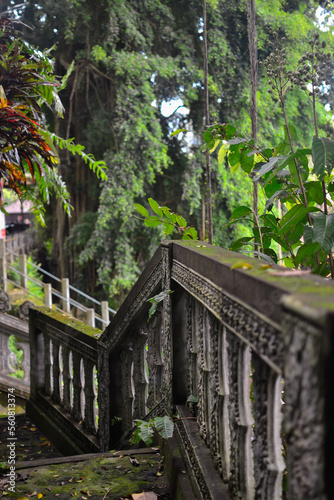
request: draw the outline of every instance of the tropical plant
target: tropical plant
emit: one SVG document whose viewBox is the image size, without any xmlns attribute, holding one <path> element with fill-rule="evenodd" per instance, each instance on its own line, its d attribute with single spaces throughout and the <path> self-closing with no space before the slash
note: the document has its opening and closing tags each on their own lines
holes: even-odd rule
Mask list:
<svg viewBox="0 0 334 500">
<path fill-rule="evenodd" d="M 45 104 L 54 107 L 57 113 L 62 114 L 63 108 L 57 93 L 65 87 L 72 65 L 66 75 L 59 83 L 54 75 L 52 62 L 48 51 L 40 52 L 30 45 L 20 40 L 11 20 L 5 17 L 0 19 L 0 177 L 5 185 L 17 193 L 20 198 L 27 198 L 33 200 L 35 211 L 43 223 L 43 204 L 32 184 L 37 185 L 44 201 L 49 202 L 50 191 L 60 198 L 64 209 L 69 215 L 71 208 L 67 187 L 61 177 L 57 172 L 56 165 L 59 161 L 58 155 L 53 143 L 66 148 L 73 153 L 81 155 L 84 159 L 100 177 L 106 178 L 103 168 L 105 162 L 96 162 L 91 156 L 83 153 L 83 146 L 73 144 L 73 139 L 65 141 L 54 134 L 50 134 L 45 125 L 41 106 Z"/>
<path fill-rule="evenodd" d="M 166 415 L 162 417 L 157 417 L 148 421 L 139 420 L 135 420 L 137 426 L 133 434 L 132 439 L 132 444 L 138 443 L 142 441 L 149 447 L 153 442 L 154 431 L 158 433 L 161 438 L 166 439 L 173 437 L 174 426 L 174 422 Z"/>
<path fill-rule="evenodd" d="M 266 58 L 266 66 L 272 91 L 281 105 L 285 124 L 284 139 L 274 147 L 256 147 L 253 140 L 248 140 L 237 133 L 236 128 L 229 124 L 216 124 L 208 128 L 204 135 L 205 146 L 213 152 L 218 147 L 218 161 L 222 163 L 226 157 L 232 171 L 236 171 L 239 167 L 247 174 L 252 176 L 254 182 L 259 181 L 266 196 L 266 202 L 263 214 L 259 218 L 250 206 L 239 206 L 233 212 L 227 225 L 233 224 L 237 221 L 254 220 L 253 235 L 240 238 L 232 244 L 231 249 L 236 251 L 259 243 L 260 250 L 245 250 L 266 259 L 277 262 L 278 258 L 272 243 L 277 242 L 286 252 L 284 260 L 285 264 L 296 269 L 301 266 L 311 267 L 313 272 L 325 276 L 330 273 L 334 279 L 334 271 L 332 251 L 334 243 L 334 213 L 329 213 L 334 197 L 333 171 L 334 167 L 334 142 L 326 137 L 319 137 L 317 122 L 316 103 L 316 96 L 324 85 L 325 72 L 330 63 L 330 55 L 324 52 L 327 43 L 319 41 L 319 35 L 317 31 L 310 40 L 310 51 L 300 58 L 294 71 L 287 71 L 285 49 L 279 47 L 279 41 L 276 33 L 276 49 Z M 296 129 L 288 120 L 286 110 L 286 93 L 296 87 L 301 88 L 309 97 L 313 112 L 315 131 L 311 148 L 296 148 L 297 136 Z M 274 210 L 275 200 L 280 200 L 284 207 L 284 213 L 282 217 Z"/>
</svg>

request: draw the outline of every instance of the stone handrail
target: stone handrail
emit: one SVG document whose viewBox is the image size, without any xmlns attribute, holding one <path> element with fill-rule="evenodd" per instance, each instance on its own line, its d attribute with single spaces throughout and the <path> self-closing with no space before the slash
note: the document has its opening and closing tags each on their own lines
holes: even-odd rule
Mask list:
<svg viewBox="0 0 334 500">
<path fill-rule="evenodd" d="M 49 311 L 32 311 L 30 321 L 33 376 L 31 387 L 33 404 L 39 412 L 52 403 L 65 422 L 66 416 L 76 424 L 71 427 L 81 433 L 86 450 L 89 443 L 102 451 L 108 451 L 127 438 L 137 419 L 178 413 L 181 418 L 176 420 L 176 437 L 192 483 L 194 498 L 209 499 L 279 500 L 283 496 L 288 499 L 330 500 L 334 495 L 331 452 L 334 444 L 333 378 L 334 360 L 333 327 L 334 288 L 331 281 L 292 272 L 277 266 L 269 271 L 261 269 L 261 260 L 241 257 L 251 265 L 246 271 L 233 267 L 240 259 L 240 255 L 200 242 L 170 242 L 162 243 L 106 330 L 97 339 L 64 325 Z M 94 424 L 94 384 L 91 376 L 97 362 L 99 419 L 97 436 Z M 148 322 L 149 299 L 163 291 L 170 291 Z M 69 351 L 77 362 L 72 379 L 68 368 Z M 60 369 L 59 350 L 66 368 Z M 185 405 L 190 395 L 192 402 L 189 409 Z M 74 387 L 74 397 L 71 401 L 71 383 Z M 82 368 L 88 381 L 83 384 Z"/>
<path fill-rule="evenodd" d="M 16 395 L 24 398 L 28 398 L 30 394 L 30 354 L 29 331 L 27 322 L 21 320 L 15 317 L 0 312 L 0 389 L 7 392 L 9 388 L 14 388 Z M 18 348 L 23 351 L 22 367 L 23 371 L 23 377 L 19 379 L 15 375 L 15 368 L 17 364 L 16 354 L 11 350 L 9 340 L 12 335 L 16 338 L 16 344 Z"/>
<path fill-rule="evenodd" d="M 63 429 L 68 433 L 67 446 L 69 453 L 99 450 L 97 435 L 97 380 L 96 376 L 97 356 L 97 341 L 100 331 L 68 316 L 46 308 L 38 308 L 30 311 L 31 379 L 31 393 L 27 408 L 28 413 L 35 417 L 36 423 L 40 423 L 40 416 L 43 412 L 51 417 L 54 425 L 58 430 Z M 75 440 L 79 441 L 79 445 L 75 446 Z M 50 434 L 50 427 L 45 431 Z"/>
<path fill-rule="evenodd" d="M 333 323 L 334 286 L 330 281 L 281 269 L 261 270 L 261 261 L 242 256 L 253 267 L 246 271 L 230 268 L 240 259 L 240 255 L 199 242 L 169 242 L 161 246 L 98 342 L 99 409 L 100 413 L 100 446 L 105 449 L 115 444 L 121 431 L 124 435 L 131 429 L 136 418 L 142 419 L 149 410 L 156 414 L 173 413 L 176 407 L 183 418 L 177 422 L 178 435 L 194 473 L 199 498 L 217 498 L 204 471 L 203 460 L 182 422 L 190 416 L 185 404 L 189 396 L 197 397 L 197 426 L 223 484 L 227 484 L 231 498 L 274 500 L 282 498 L 283 478 L 288 482 L 287 499 L 329 499 L 334 497 L 330 450 L 333 443 Z M 166 296 L 159 311 L 147 322 L 149 305 L 147 300 L 162 290 L 173 290 L 172 294 Z M 219 493 L 219 498 L 228 498 L 227 494 Z"/>
</svg>

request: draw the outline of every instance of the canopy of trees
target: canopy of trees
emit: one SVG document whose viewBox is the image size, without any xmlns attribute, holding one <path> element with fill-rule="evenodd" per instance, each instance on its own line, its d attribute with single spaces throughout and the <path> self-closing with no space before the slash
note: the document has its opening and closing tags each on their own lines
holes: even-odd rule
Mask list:
<svg viewBox="0 0 334 500">
<path fill-rule="evenodd" d="M 151 197 L 181 214 L 200 231 L 202 226 L 205 187 L 203 141 L 204 94 L 203 81 L 203 13 L 201 0 L 103 0 L 97 3 L 90 0 L 26 0 L 18 2 L 13 0 L 4 2 L 15 18 L 22 20 L 22 37 L 42 50 L 54 47 L 55 73 L 63 78 L 73 61 L 75 65 L 66 87 L 60 94 L 66 111 L 63 119 L 48 110 L 44 110 L 50 130 L 68 139 L 73 137 L 98 159 L 106 162 L 108 179 L 102 183 L 84 164 L 81 157 L 72 157 L 61 151 L 59 171 L 66 182 L 74 209 L 71 219 L 53 202 L 47 212 L 47 232 L 44 238 L 52 238 L 54 271 L 71 277 L 71 282 L 92 293 L 113 297 L 113 307 L 117 305 L 136 279 L 164 232 L 159 228 L 147 228 L 135 218 L 134 203 L 146 204 L 147 197 Z M 247 1 L 227 2 L 220 0 L 208 0 L 208 30 L 210 117 L 212 122 L 233 123 L 243 135 L 251 136 L 250 105 L 250 61 L 248 45 Z M 305 44 L 320 22 L 316 15 L 319 2 L 298 0 L 257 0 L 256 6 L 257 45 L 259 62 L 258 107 L 258 141 L 264 143 L 282 139 L 283 120 L 261 63 L 270 54 L 275 30 L 280 39 L 285 37 L 288 65 L 294 66 L 305 49 Z M 213 161 L 213 196 L 214 242 L 227 248 L 240 229 L 231 226 L 222 231 L 234 208 L 244 203 L 251 190 L 251 181 L 238 172 L 233 175 L 227 166 Z M 313 113 L 304 95 L 291 91 L 287 97 L 287 115 L 294 119 L 299 145 L 311 142 L 313 131 L 309 124 Z M 333 101 L 332 87 L 328 85 L 323 94 L 323 105 L 318 107 L 319 127 L 331 135 L 331 113 L 326 110 Z M 325 30 L 320 33 L 332 52 L 333 43 L 331 30 Z M 165 105 L 170 101 L 184 105 L 167 113 Z M 171 137 L 171 132 L 183 127 L 189 132 Z M 331 2 L 327 2 L 325 13 L 330 13 Z"/>
</svg>

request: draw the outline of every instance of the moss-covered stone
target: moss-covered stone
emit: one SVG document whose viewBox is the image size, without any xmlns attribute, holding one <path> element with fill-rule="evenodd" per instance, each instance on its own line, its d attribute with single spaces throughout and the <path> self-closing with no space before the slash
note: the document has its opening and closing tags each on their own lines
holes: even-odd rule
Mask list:
<svg viewBox="0 0 334 500">
<path fill-rule="evenodd" d="M 26 497 L 36 499 L 38 494 L 42 494 L 44 498 L 54 499 L 58 498 L 63 500 L 76 498 L 93 500 L 102 499 L 114 500 L 129 496 L 134 493 L 145 491 L 167 492 L 168 488 L 167 478 L 162 469 L 162 460 L 160 454 L 151 452 L 130 457 L 125 455 L 105 458 L 96 458 L 84 461 L 42 466 L 19 470 L 19 475 L 15 493 L 6 490 L 9 494 L 4 498 L 15 498 Z M 136 466 L 131 462 L 136 458 Z"/>
</svg>

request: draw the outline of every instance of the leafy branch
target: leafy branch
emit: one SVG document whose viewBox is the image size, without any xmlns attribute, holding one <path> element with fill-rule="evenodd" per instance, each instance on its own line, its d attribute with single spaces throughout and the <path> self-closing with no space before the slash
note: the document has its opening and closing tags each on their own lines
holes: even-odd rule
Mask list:
<svg viewBox="0 0 334 500">
<path fill-rule="evenodd" d="M 157 201 L 150 198 L 148 200 L 151 208 L 156 215 L 150 215 L 149 211 L 145 207 L 140 204 L 134 204 L 134 207 L 138 213 L 143 216 L 144 224 L 148 227 L 155 227 L 163 225 L 164 234 L 169 235 L 175 230 L 180 234 L 182 234 L 182 239 L 187 239 L 198 240 L 198 235 L 196 229 L 191 226 L 187 226 L 187 222 L 185 218 L 173 212 L 166 206 L 160 206 Z"/>
</svg>

